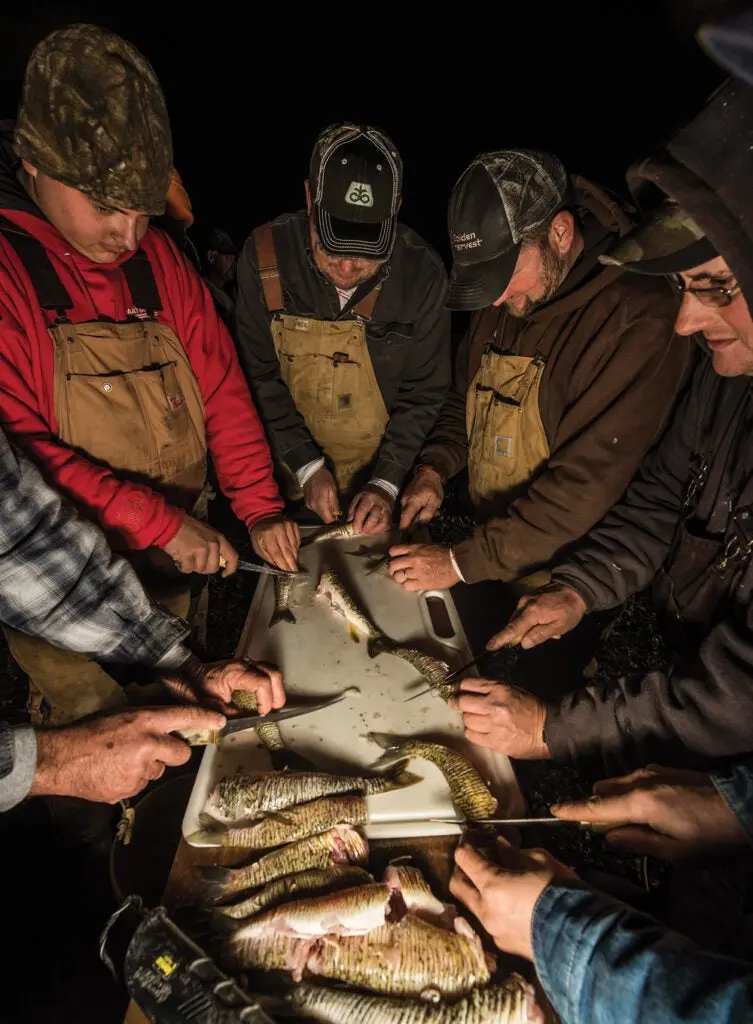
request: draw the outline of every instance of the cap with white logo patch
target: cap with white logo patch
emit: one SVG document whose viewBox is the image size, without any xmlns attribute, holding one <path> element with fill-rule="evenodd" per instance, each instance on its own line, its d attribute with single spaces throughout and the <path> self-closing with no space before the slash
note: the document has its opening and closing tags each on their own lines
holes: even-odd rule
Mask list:
<svg viewBox="0 0 753 1024">
<path fill-rule="evenodd" d="M 510 282 L 526 233 L 550 219 L 561 209 L 568 190 L 568 178 L 564 167 L 557 157 L 549 153 L 524 150 L 504 150 L 480 155 L 471 164 L 456 183 L 449 203 L 448 222 L 453 261 L 447 305 L 450 309 L 475 310 L 490 305 L 502 295 Z"/>
<path fill-rule="evenodd" d="M 334 257 L 378 260 L 388 257 L 394 244 L 402 182 L 402 162 L 392 141 L 379 129 L 347 123 L 331 126 L 318 137 L 311 160 L 309 182 L 314 220 L 320 243 L 325 252 Z"/>
</svg>

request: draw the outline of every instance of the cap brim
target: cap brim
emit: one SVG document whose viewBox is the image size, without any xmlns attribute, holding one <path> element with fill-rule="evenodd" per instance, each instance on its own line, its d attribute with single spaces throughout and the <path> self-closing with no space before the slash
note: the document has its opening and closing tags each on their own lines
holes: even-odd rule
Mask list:
<svg viewBox="0 0 753 1024">
<path fill-rule="evenodd" d="M 336 258 L 348 258 L 374 260 L 384 259 L 389 256 L 394 245 L 396 230 L 396 217 L 374 223 L 354 222 L 334 217 L 319 205 L 314 208 L 314 218 L 320 244 L 327 254 Z"/>
<path fill-rule="evenodd" d="M 522 245 L 521 243 L 493 259 L 471 264 L 454 263 L 451 272 L 446 307 L 452 310 L 463 311 L 472 311 L 492 305 L 504 292 L 512 277 Z"/>
<path fill-rule="evenodd" d="M 713 244 L 692 219 L 674 204 L 664 204 L 647 220 L 628 233 L 610 250 L 599 258 L 603 264 L 619 266 L 626 270 L 647 275 L 665 276 L 686 271 L 715 258 L 718 254 Z"/>
</svg>

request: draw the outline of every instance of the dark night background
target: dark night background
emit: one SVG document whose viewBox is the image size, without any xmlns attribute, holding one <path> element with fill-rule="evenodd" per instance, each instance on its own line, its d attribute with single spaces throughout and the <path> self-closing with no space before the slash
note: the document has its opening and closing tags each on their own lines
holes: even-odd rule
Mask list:
<svg viewBox="0 0 753 1024">
<path fill-rule="evenodd" d="M 613 0 L 446 5 L 403 7 L 365 3 L 346 5 L 199 4 L 56 2 L 14 3 L 15 14 L 0 14 L 0 117 L 15 113 L 24 66 L 35 42 L 53 29 L 75 21 L 95 21 L 134 41 L 153 64 L 166 94 L 173 130 L 177 166 L 192 198 L 198 230 L 214 225 L 225 227 L 240 243 L 256 223 L 303 204 L 302 185 L 313 140 L 320 129 L 335 121 L 354 120 L 379 125 L 391 134 L 406 163 L 402 218 L 446 254 L 445 209 L 451 186 L 477 151 L 513 146 L 550 148 L 568 167 L 622 191 L 626 164 L 661 141 L 676 124 L 691 114 L 723 77 L 692 37 L 701 17 L 721 5 L 690 0 Z"/>
<path fill-rule="evenodd" d="M 0 8 L 0 118 L 15 115 L 25 63 L 35 43 L 51 30 L 76 21 L 93 21 L 115 30 L 136 44 L 153 64 L 166 94 L 173 130 L 176 164 L 192 199 L 197 223 L 191 234 L 198 246 L 208 227 L 225 227 L 240 245 L 252 227 L 277 214 L 303 206 L 303 183 L 315 134 L 333 121 L 352 120 L 379 125 L 392 136 L 406 163 L 402 218 L 447 255 L 445 207 L 453 183 L 478 151 L 514 146 L 546 148 L 558 153 L 570 171 L 580 172 L 625 195 L 624 172 L 630 161 L 647 153 L 694 113 L 723 77 L 693 39 L 700 21 L 729 5 L 706 0 L 604 0 L 388 7 L 366 2 L 339 7 L 203 3 L 199 5 L 32 1 L 8 0 Z M 6 955 L 3 976 L 13 979 L 0 1000 L 0 1023 L 53 1021 L 57 1024 L 121 1024 L 126 990 L 114 986 L 96 957 L 96 937 L 114 903 L 105 866 L 51 845 L 39 801 L 32 801 L 0 820 L 4 919 L 14 926 L 15 956 Z M 644 604 L 630 604 L 599 651 L 597 682 L 659 667 L 663 656 L 657 630 Z M 212 581 L 208 654 L 215 659 L 232 655 L 256 582 L 240 574 L 226 582 Z M 545 814 L 552 801 L 583 794 L 590 782 L 558 764 L 518 764 L 519 777 L 531 815 Z M 596 868 L 635 878 L 634 868 L 609 856 L 602 840 L 583 833 L 537 835 L 530 829 L 528 839 L 545 845 L 580 872 Z M 148 877 L 159 893 L 178 835 L 181 807 L 172 808 L 149 850 Z M 13 719 L 22 715 L 25 683 L 0 640 L 0 711 Z M 217 522 L 243 555 L 248 541 L 237 521 Z M 515 682 L 515 651 L 509 659 L 487 667 L 487 674 Z M 455 529 L 449 516 L 437 528 Z"/>
</svg>

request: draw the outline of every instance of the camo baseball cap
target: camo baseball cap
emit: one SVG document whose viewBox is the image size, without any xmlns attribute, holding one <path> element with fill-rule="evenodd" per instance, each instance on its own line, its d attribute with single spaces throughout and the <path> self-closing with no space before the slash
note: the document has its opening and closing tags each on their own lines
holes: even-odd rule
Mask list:
<svg viewBox="0 0 753 1024">
<path fill-rule="evenodd" d="M 171 135 L 164 97 L 153 69 L 135 47 L 117 35 L 96 25 L 77 24 L 52 32 L 36 46 L 27 65 L 15 134 L 15 152 L 43 173 L 107 205 L 155 215 L 163 214 L 173 162 Z"/>
<path fill-rule="evenodd" d="M 556 156 L 549 153 L 519 149 L 491 152 L 478 156 L 465 171 L 454 187 L 449 205 L 448 223 L 453 259 L 447 307 L 458 310 L 476 310 L 490 305 L 502 295 L 510 281 L 526 234 L 550 219 L 563 207 L 570 184 L 565 168 Z"/>
<path fill-rule="evenodd" d="M 661 276 L 679 273 L 700 265 L 716 257 L 718 253 L 715 247 L 695 221 L 675 202 L 666 200 L 647 219 L 621 238 L 612 249 L 598 258 L 602 264 L 619 266 L 626 270 L 644 274 Z"/>
</svg>

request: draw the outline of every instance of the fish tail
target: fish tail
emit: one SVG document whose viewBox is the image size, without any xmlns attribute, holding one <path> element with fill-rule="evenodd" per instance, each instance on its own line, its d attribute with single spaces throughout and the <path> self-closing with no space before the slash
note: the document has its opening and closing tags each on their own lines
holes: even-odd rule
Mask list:
<svg viewBox="0 0 753 1024">
<path fill-rule="evenodd" d="M 407 770 L 409 759 L 403 759 L 392 765 L 384 777 L 388 784 L 384 791 L 388 791 L 405 788 L 423 781 L 423 777 Z"/>
<path fill-rule="evenodd" d="M 228 896 L 232 890 L 232 884 L 235 878 L 235 869 L 213 865 L 198 865 L 198 871 L 204 884 L 204 892 L 209 902 L 214 902 Z"/>
<path fill-rule="evenodd" d="M 212 828 L 203 828 L 193 833 L 186 837 L 186 841 L 191 845 L 198 847 L 219 847 L 224 845 L 224 837 L 227 832 L 227 828 L 219 823 L 215 823 Z"/>
<path fill-rule="evenodd" d="M 401 747 L 396 741 L 396 737 L 386 734 L 372 732 L 368 734 L 368 738 L 383 748 L 384 752 L 370 768 L 378 770 L 392 766 L 396 760 L 404 760 L 404 755 Z"/>
<path fill-rule="evenodd" d="M 292 624 L 296 624 L 296 618 L 292 611 L 288 608 L 275 608 L 269 622 L 269 629 L 279 622 L 286 622 Z"/>
<path fill-rule="evenodd" d="M 375 658 L 380 654 L 390 651 L 395 646 L 394 642 L 387 637 L 381 634 L 369 638 L 367 649 L 370 658 Z"/>
</svg>

